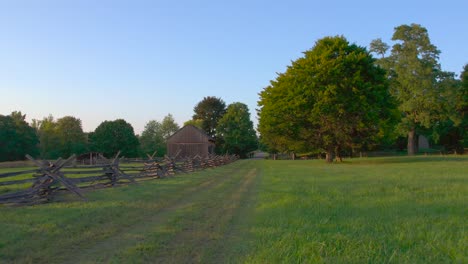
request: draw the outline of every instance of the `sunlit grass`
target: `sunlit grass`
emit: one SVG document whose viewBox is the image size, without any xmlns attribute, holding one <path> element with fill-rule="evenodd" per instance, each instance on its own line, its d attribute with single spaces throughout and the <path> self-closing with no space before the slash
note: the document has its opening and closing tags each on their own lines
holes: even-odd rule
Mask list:
<svg viewBox="0 0 468 264">
<path fill-rule="evenodd" d="M 67 194 L 59 199 L 65 201 L 35 206 L 23 207 L 0 207 L 0 259 L 7 261 L 32 262 L 58 262 L 72 252 L 79 252 L 81 248 L 85 248 L 90 244 L 116 234 L 127 228 L 147 223 L 149 218 L 170 202 L 179 199 L 190 189 L 211 178 L 222 177 L 233 168 L 226 166 L 221 168 L 159 180 L 148 181 L 121 187 L 104 189 L 84 193 L 89 202 L 81 202 L 72 194 Z M 198 211 L 204 209 L 198 207 Z M 55 256 L 60 253 L 59 257 Z"/>
<path fill-rule="evenodd" d="M 467 249 L 468 241 L 466 233 L 468 214 L 466 203 L 468 196 L 468 157 L 459 158 L 443 157 L 423 157 L 409 158 L 396 158 L 359 159 L 349 160 L 343 164 L 325 164 L 321 161 L 264 161 L 264 177 L 260 187 L 259 201 L 255 211 L 255 222 L 249 231 L 255 236 L 254 250 L 247 258 L 247 262 L 261 263 L 267 260 L 274 262 L 383 263 L 434 263 L 463 262 L 467 260 Z"/>
<path fill-rule="evenodd" d="M 189 174 L 181 174 L 171 178 L 141 182 L 120 187 L 84 192 L 89 202 L 83 202 L 70 193 L 59 197 L 55 203 L 25 207 L 0 207 L 0 262 L 59 263 L 67 260 L 77 262 L 113 262 L 118 263 L 137 262 L 183 262 L 191 258 L 193 262 L 215 263 L 467 263 L 468 239 L 466 234 L 468 214 L 468 157 L 422 157 L 403 157 L 351 159 L 343 163 L 327 164 L 322 160 L 298 161 L 240 161 L 230 165 Z M 251 188 L 241 191 L 242 182 L 253 170 L 255 175 Z"/>
</svg>

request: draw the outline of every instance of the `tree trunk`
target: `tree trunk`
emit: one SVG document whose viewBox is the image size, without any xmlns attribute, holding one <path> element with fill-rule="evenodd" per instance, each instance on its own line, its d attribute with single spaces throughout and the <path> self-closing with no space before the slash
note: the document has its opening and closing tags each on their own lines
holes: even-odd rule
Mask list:
<svg viewBox="0 0 468 264">
<path fill-rule="evenodd" d="M 414 127 L 408 133 L 408 142 L 407 147 L 408 155 L 415 155 L 417 152 L 417 141 L 416 143 L 417 138 Z"/>
<path fill-rule="evenodd" d="M 337 147 L 335 149 L 335 154 L 337 162 L 340 161 L 338 162 L 342 162 L 342 158 L 340 149 L 341 148 Z"/>
<path fill-rule="evenodd" d="M 334 155 L 334 151 L 330 149 L 331 150 L 327 150 L 326 155 L 326 162 L 329 163 L 333 162 L 334 157 L 333 153 Z"/>
</svg>

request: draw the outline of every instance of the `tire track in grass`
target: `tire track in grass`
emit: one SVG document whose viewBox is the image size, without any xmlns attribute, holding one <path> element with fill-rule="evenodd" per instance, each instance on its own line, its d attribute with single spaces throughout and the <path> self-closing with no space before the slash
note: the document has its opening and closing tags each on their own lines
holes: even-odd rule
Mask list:
<svg viewBox="0 0 468 264">
<path fill-rule="evenodd" d="M 84 263 L 109 262 L 116 257 L 122 254 L 125 249 L 130 248 L 145 241 L 148 234 L 151 234 L 155 227 L 166 225 L 173 218 L 177 211 L 192 207 L 194 203 L 205 195 L 222 186 L 232 179 L 232 175 L 236 175 L 235 171 L 242 173 L 245 169 L 234 166 L 222 175 L 213 175 L 207 180 L 193 187 L 189 187 L 181 192 L 180 198 L 170 202 L 165 206 L 137 222 L 119 230 L 119 232 L 95 243 L 76 252 L 66 252 L 70 257 L 60 263 Z"/>
<path fill-rule="evenodd" d="M 247 173 L 243 175 L 238 184 L 231 185 L 228 192 L 224 192 L 223 199 L 213 202 L 205 202 L 204 209 L 200 215 L 196 217 L 198 221 L 187 221 L 184 229 L 175 236 L 166 246 L 163 251 L 158 254 L 153 258 L 147 259 L 158 263 L 224 263 L 228 257 L 229 249 L 224 246 L 233 238 L 235 232 L 240 230 L 233 230 L 234 221 L 237 217 L 241 206 L 241 202 L 247 200 L 245 196 L 251 194 L 249 191 L 253 185 L 258 173 L 256 168 L 251 168 Z"/>
<path fill-rule="evenodd" d="M 235 210 L 231 223 L 227 231 L 225 232 L 223 242 L 216 247 L 213 248 L 210 258 L 210 262 L 215 263 L 241 263 L 244 257 L 250 253 L 252 246 L 249 241 L 252 241 L 251 236 L 249 233 L 249 229 L 253 224 L 253 217 L 255 208 L 257 201 L 258 184 L 262 177 L 263 170 L 258 167 L 255 177 L 250 184 L 242 191 L 242 196 L 239 201 L 239 205 Z"/>
</svg>

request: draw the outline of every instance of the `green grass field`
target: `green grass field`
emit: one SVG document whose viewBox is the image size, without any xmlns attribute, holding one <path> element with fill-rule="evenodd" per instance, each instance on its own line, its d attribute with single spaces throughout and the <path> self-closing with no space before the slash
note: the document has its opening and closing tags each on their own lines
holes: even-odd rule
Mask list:
<svg viewBox="0 0 468 264">
<path fill-rule="evenodd" d="M 64 194 L 54 203 L 28 207 L 0 207 L 0 262 L 27 263 L 140 263 L 144 262 L 177 263 L 195 262 L 210 263 L 468 263 L 468 237 L 466 231 L 468 227 L 468 156 L 462 157 L 412 157 L 355 159 L 339 164 L 326 164 L 322 161 L 286 161 L 242 160 L 226 166 L 190 174 L 180 174 L 173 178 L 141 182 L 136 185 L 85 192 L 88 202 L 81 202 L 70 194 Z"/>
</svg>

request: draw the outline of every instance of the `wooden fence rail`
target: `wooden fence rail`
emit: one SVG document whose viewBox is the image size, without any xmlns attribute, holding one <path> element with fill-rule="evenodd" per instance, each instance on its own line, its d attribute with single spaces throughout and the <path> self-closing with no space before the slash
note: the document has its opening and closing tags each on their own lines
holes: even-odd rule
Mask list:
<svg viewBox="0 0 468 264">
<path fill-rule="evenodd" d="M 38 168 L 37 169 L 12 172 L 0 174 L 0 179 L 4 179 L 9 178 L 5 181 L 0 181 L 0 204 L 36 204 L 50 201 L 59 190 L 67 190 L 73 193 L 82 199 L 86 200 L 81 190 L 82 188 L 110 187 L 118 185 L 131 183 L 135 184 L 141 179 L 154 179 L 168 177 L 181 173 L 190 173 L 195 171 L 223 165 L 230 163 L 238 159 L 238 157 L 231 155 L 202 157 L 198 156 L 192 157 L 164 157 L 164 159 L 157 159 L 148 155 L 148 160 L 132 160 L 119 158 L 120 151 L 113 159 L 106 160 L 107 164 L 93 165 L 80 165 L 70 166 L 75 162 L 76 158 L 74 155 L 65 160 L 59 159 L 53 162 L 36 160 L 28 155 L 27 158 L 33 162 Z M 21 189 L 13 192 L 7 189 L 7 193 L 2 194 L 2 188 L 16 185 L 16 188 L 21 188 L 20 184 L 27 184 L 32 183 L 30 187 L 25 190 Z M 131 162 L 131 164 L 122 164 L 123 161 Z M 32 177 L 24 178 L 29 173 Z"/>
<path fill-rule="evenodd" d="M 8 173 L 0 174 L 0 178 L 4 178 L 14 176 L 23 174 L 32 173 L 36 172 L 38 170 L 28 170 L 26 171 L 12 172 Z"/>
</svg>

